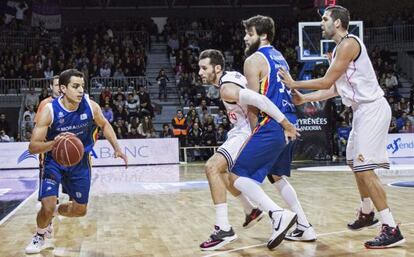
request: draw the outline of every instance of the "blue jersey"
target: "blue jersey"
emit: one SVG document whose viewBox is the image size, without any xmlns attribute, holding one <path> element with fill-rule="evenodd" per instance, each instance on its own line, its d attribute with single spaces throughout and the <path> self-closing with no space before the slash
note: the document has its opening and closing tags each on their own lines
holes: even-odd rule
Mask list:
<svg viewBox="0 0 414 257">
<path fill-rule="evenodd" d="M 56 99 L 51 102 L 49 108 L 51 107 L 52 115 L 53 119 L 51 124 L 48 130 L 47 137 L 46 136 L 47 141 L 52 140 L 59 134 L 65 132 L 70 132 L 75 134 L 81 140 L 84 146 L 85 153 L 91 152 L 94 144 L 96 140 L 97 132 L 97 127 L 93 119 L 93 112 L 89 97 L 86 93 L 82 99 L 77 110 L 74 111 L 70 111 L 65 108 L 61 102 L 61 97 Z M 51 152 L 48 152 L 46 159 L 51 158 Z"/>
<path fill-rule="evenodd" d="M 269 68 L 269 74 L 263 78 L 260 82 L 260 88 L 259 93 L 264 95 L 268 97 L 280 110 L 283 114 L 295 113 L 295 107 L 293 103 L 292 104 L 291 90 L 284 85 L 281 81 L 281 78 L 277 75 L 278 71 L 281 67 L 288 71 L 289 67 L 283 55 L 272 46 L 268 44 L 267 46 L 263 46 L 258 49 L 257 53 L 261 54 L 267 61 Z M 267 114 L 261 112 L 259 115 L 259 123 L 262 124 L 270 119 Z"/>
</svg>

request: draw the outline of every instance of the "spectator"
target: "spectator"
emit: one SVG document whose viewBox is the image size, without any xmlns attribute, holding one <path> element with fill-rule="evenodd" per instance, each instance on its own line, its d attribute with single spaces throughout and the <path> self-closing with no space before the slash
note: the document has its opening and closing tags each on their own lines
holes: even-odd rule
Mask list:
<svg viewBox="0 0 414 257">
<path fill-rule="evenodd" d="M 9 136 L 6 134 L 4 130 L 0 130 L 0 142 L 9 142 L 11 141 Z"/>
<path fill-rule="evenodd" d="M 29 8 L 26 2 L 24 0 L 23 2 L 17 3 L 15 6 L 16 12 L 16 16 L 15 16 L 18 28 L 19 30 L 20 28 L 24 22 L 24 15 L 25 11 Z"/>
<path fill-rule="evenodd" d="M 125 106 L 128 113 L 128 120 L 129 120 L 133 117 L 137 117 L 139 114 L 139 103 L 134 99 L 133 98 L 133 94 L 131 93 L 128 94 L 128 99 Z"/>
<path fill-rule="evenodd" d="M 111 123 L 113 122 L 114 118 L 113 112 L 111 106 L 110 108 L 109 104 L 105 104 L 105 105 L 102 111 L 104 117 Z"/>
<path fill-rule="evenodd" d="M 407 119 L 405 122 L 404 126 L 400 129 L 399 133 L 414 133 L 414 129 L 412 124 L 410 120 Z"/>
<path fill-rule="evenodd" d="M 44 78 L 47 79 L 52 79 L 54 76 L 54 72 L 53 70 L 49 65 L 44 72 Z"/>
<path fill-rule="evenodd" d="M 99 73 L 100 77 L 106 78 L 111 77 L 111 71 L 109 63 L 105 63 L 103 67 L 101 67 Z"/>
<path fill-rule="evenodd" d="M 216 132 L 213 127 L 214 123 L 212 124 L 208 124 L 206 129 L 203 134 L 203 145 L 206 146 L 215 146 L 217 145 Z M 213 149 L 205 149 L 205 155 L 207 158 L 211 156 L 214 152 Z"/>
<path fill-rule="evenodd" d="M 222 125 L 219 125 L 218 128 L 216 136 L 217 141 L 217 145 L 219 146 L 223 144 L 227 138 L 227 132 Z"/>
<path fill-rule="evenodd" d="M 34 121 L 32 120 L 31 119 L 30 115 L 24 115 L 24 121 L 22 123 L 22 135 L 25 136 L 26 134 L 26 132 L 28 132 L 32 133 L 32 131 L 34 127 Z"/>
<path fill-rule="evenodd" d="M 34 119 L 34 118 L 36 114 L 34 111 L 34 109 L 33 105 L 29 105 L 28 108 L 28 110 L 23 113 L 23 117 L 29 116 L 30 117 L 30 121 L 32 121 L 33 123 Z"/>
<path fill-rule="evenodd" d="M 3 113 L 1 114 L 0 115 L 0 130 L 4 130 L 7 135 L 10 131 L 10 127 L 9 123 L 6 119 L 6 115 Z"/>
<path fill-rule="evenodd" d="M 160 133 L 160 138 L 172 138 L 174 136 L 172 130 L 171 130 L 169 125 L 168 123 L 164 123 L 163 126 L 163 128 L 161 132 Z"/>
<path fill-rule="evenodd" d="M 154 117 L 154 112 L 153 108 L 151 104 L 150 96 L 149 95 L 145 90 L 144 86 L 140 86 L 139 88 L 139 92 L 138 94 L 140 102 L 140 106 L 142 115 L 149 115 L 152 117 Z"/>
<path fill-rule="evenodd" d="M 186 146 L 186 139 L 188 127 L 187 123 L 183 115 L 183 113 L 181 109 L 178 109 L 176 115 L 172 120 L 173 133 L 174 137 L 178 137 L 179 138 L 180 146 L 182 147 Z"/>
<path fill-rule="evenodd" d="M 123 119 L 121 120 L 127 121 L 128 119 L 128 114 L 124 107 L 123 107 L 119 105 L 115 107 L 117 108 L 116 109 L 113 113 L 114 120 L 117 121 L 119 119 Z"/>
<path fill-rule="evenodd" d="M 124 95 L 116 95 L 116 100 L 113 102 L 114 108 L 118 109 L 118 107 L 119 107 L 123 108 L 125 105 L 125 101 L 122 96 Z"/>
<path fill-rule="evenodd" d="M 99 97 L 99 102 L 101 107 L 105 106 L 104 105 L 105 99 L 107 97 L 112 98 L 112 94 L 108 87 L 104 87 L 104 88 L 101 92 L 100 96 Z"/>
<path fill-rule="evenodd" d="M 159 72 L 159 74 L 156 79 L 157 82 L 159 86 L 159 98 L 161 101 L 161 95 L 163 95 L 164 99 L 165 102 L 167 98 L 167 81 L 169 81 L 169 79 L 165 73 L 164 69 L 161 69 Z"/>
<path fill-rule="evenodd" d="M 396 77 L 393 73 L 387 73 L 387 76 L 385 80 L 385 86 L 386 86 L 388 90 L 396 90 L 398 85 L 398 81 Z"/>
<path fill-rule="evenodd" d="M 338 152 L 340 156 L 345 156 L 346 154 L 346 147 L 349 136 L 351 129 L 351 128 L 344 120 L 338 128 L 337 127 L 338 141 Z"/>
<path fill-rule="evenodd" d="M 41 91 L 43 92 L 39 95 L 39 103 L 44 99 L 48 98 L 49 97 L 49 93 L 47 88 L 45 88 Z"/>
<path fill-rule="evenodd" d="M 138 133 L 137 128 L 134 127 L 133 126 L 128 134 L 127 138 L 129 139 L 133 139 L 144 138 L 146 137 Z"/>
<path fill-rule="evenodd" d="M 197 147 L 202 145 L 203 137 L 203 132 L 201 128 L 200 129 L 198 123 L 194 123 L 192 128 L 189 130 L 188 139 L 188 145 L 190 146 Z M 201 157 L 201 153 L 199 149 L 192 149 L 194 150 L 190 151 L 190 156 L 195 159 L 200 159 Z"/>
<path fill-rule="evenodd" d="M 113 127 L 118 139 L 123 139 L 127 138 L 128 132 L 127 128 L 125 124 L 125 121 L 121 119 L 118 119 L 116 123 L 113 124 Z"/>
<path fill-rule="evenodd" d="M 39 103 L 39 99 L 37 95 L 35 95 L 35 93 L 33 89 L 32 89 L 28 92 L 30 93 L 26 95 L 25 104 L 25 106 L 28 110 L 30 105 L 34 107 L 37 107 Z"/>
<path fill-rule="evenodd" d="M 130 133 L 131 129 L 132 128 L 136 128 L 138 132 L 138 127 L 140 123 L 140 118 L 138 117 L 133 117 L 128 123 L 128 130 Z"/>
<path fill-rule="evenodd" d="M 147 138 L 155 138 L 156 136 L 152 121 L 150 117 L 148 116 L 144 116 L 143 122 L 140 123 L 138 127 L 138 133 L 139 133 L 143 135 Z"/>
<path fill-rule="evenodd" d="M 219 106 L 220 104 L 220 93 L 217 87 L 216 87 L 212 85 L 210 86 L 209 87 L 207 93 L 207 97 L 209 100 L 211 105 Z"/>
<path fill-rule="evenodd" d="M 218 125 L 222 124 L 223 120 L 223 118 L 227 118 L 227 116 L 225 114 L 223 109 L 219 109 L 219 110 L 218 114 L 214 117 L 214 123 Z"/>
</svg>

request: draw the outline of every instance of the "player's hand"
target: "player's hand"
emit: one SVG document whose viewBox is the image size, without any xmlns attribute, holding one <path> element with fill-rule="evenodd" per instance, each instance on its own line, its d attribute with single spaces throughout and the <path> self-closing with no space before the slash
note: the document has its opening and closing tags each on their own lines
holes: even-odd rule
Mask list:
<svg viewBox="0 0 414 257">
<path fill-rule="evenodd" d="M 294 105 L 301 105 L 307 102 L 306 101 L 304 94 L 303 94 L 297 90 L 295 89 L 293 89 L 292 92 L 292 101 Z"/>
<path fill-rule="evenodd" d="M 73 133 L 69 132 L 65 132 L 58 134 L 54 139 L 54 141 L 55 143 L 61 139 L 64 138 L 71 136 L 77 136 Z"/>
<path fill-rule="evenodd" d="M 288 71 L 287 71 L 283 68 L 279 68 L 278 73 L 279 77 L 280 77 L 282 82 L 289 88 L 291 89 L 295 88 L 294 86 L 295 82 L 292 78 Z"/>
<path fill-rule="evenodd" d="M 281 123 L 282 128 L 283 126 L 286 143 L 287 144 L 291 141 L 296 140 L 296 138 L 300 136 L 299 130 L 290 122 L 285 118 Z"/>
<path fill-rule="evenodd" d="M 128 159 L 126 155 L 120 150 L 122 149 L 117 149 L 114 154 L 115 158 L 118 158 L 119 157 L 124 160 L 125 166 L 127 170 L 128 167 Z"/>
</svg>

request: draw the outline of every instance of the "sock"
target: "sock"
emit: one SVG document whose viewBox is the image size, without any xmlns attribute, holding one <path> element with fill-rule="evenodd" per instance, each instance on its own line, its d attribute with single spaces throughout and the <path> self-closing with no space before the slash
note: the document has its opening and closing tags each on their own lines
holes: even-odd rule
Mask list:
<svg viewBox="0 0 414 257">
<path fill-rule="evenodd" d="M 37 231 L 36 229 L 37 234 L 42 235 L 44 235 L 46 233 L 47 229 L 47 227 L 45 228 L 41 228 L 37 227 Z"/>
<path fill-rule="evenodd" d="M 364 214 L 368 214 L 372 212 L 373 211 L 373 207 L 371 199 L 369 197 L 367 198 L 363 198 L 361 201 L 361 212 Z"/>
<path fill-rule="evenodd" d="M 296 213 L 298 217 L 297 224 L 298 222 L 298 228 L 302 230 L 304 230 L 310 226 L 305 214 L 297 197 L 297 195 L 294 189 L 291 185 L 286 179 L 282 178 L 274 183 L 275 186 L 281 195 L 284 200 L 292 211 Z"/>
<path fill-rule="evenodd" d="M 225 231 L 229 231 L 231 227 L 228 220 L 228 210 L 227 203 L 223 203 L 221 204 L 217 204 L 215 205 L 216 213 L 216 225 L 220 227 L 220 229 Z"/>
<path fill-rule="evenodd" d="M 392 214 L 389 208 L 388 208 L 379 212 L 379 213 L 381 217 L 383 225 L 384 224 L 386 224 L 391 227 L 396 227 L 396 224 Z"/>
<path fill-rule="evenodd" d="M 236 197 L 240 202 L 241 203 L 244 210 L 245 214 L 249 214 L 253 211 L 252 210 L 256 208 L 253 204 L 247 197 L 242 194 L 240 194 L 240 195 Z"/>
<path fill-rule="evenodd" d="M 284 210 L 270 199 L 270 198 L 257 183 L 257 182 L 249 178 L 244 177 L 240 177 L 234 182 L 234 186 L 252 201 L 258 204 L 259 208 L 267 213 L 270 211 L 279 211 Z"/>
</svg>

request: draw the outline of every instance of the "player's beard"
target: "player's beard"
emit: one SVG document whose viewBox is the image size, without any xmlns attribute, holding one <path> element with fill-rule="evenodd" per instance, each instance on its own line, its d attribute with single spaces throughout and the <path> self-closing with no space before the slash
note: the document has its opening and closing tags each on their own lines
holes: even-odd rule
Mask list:
<svg viewBox="0 0 414 257">
<path fill-rule="evenodd" d="M 212 73 L 208 76 L 207 80 L 209 84 L 214 84 L 216 83 L 217 75 L 214 71 L 213 73 Z"/>
<path fill-rule="evenodd" d="M 260 40 L 259 38 L 254 42 L 250 45 L 251 46 L 245 48 L 245 54 L 247 57 L 251 55 L 257 51 L 260 45 Z"/>
</svg>

